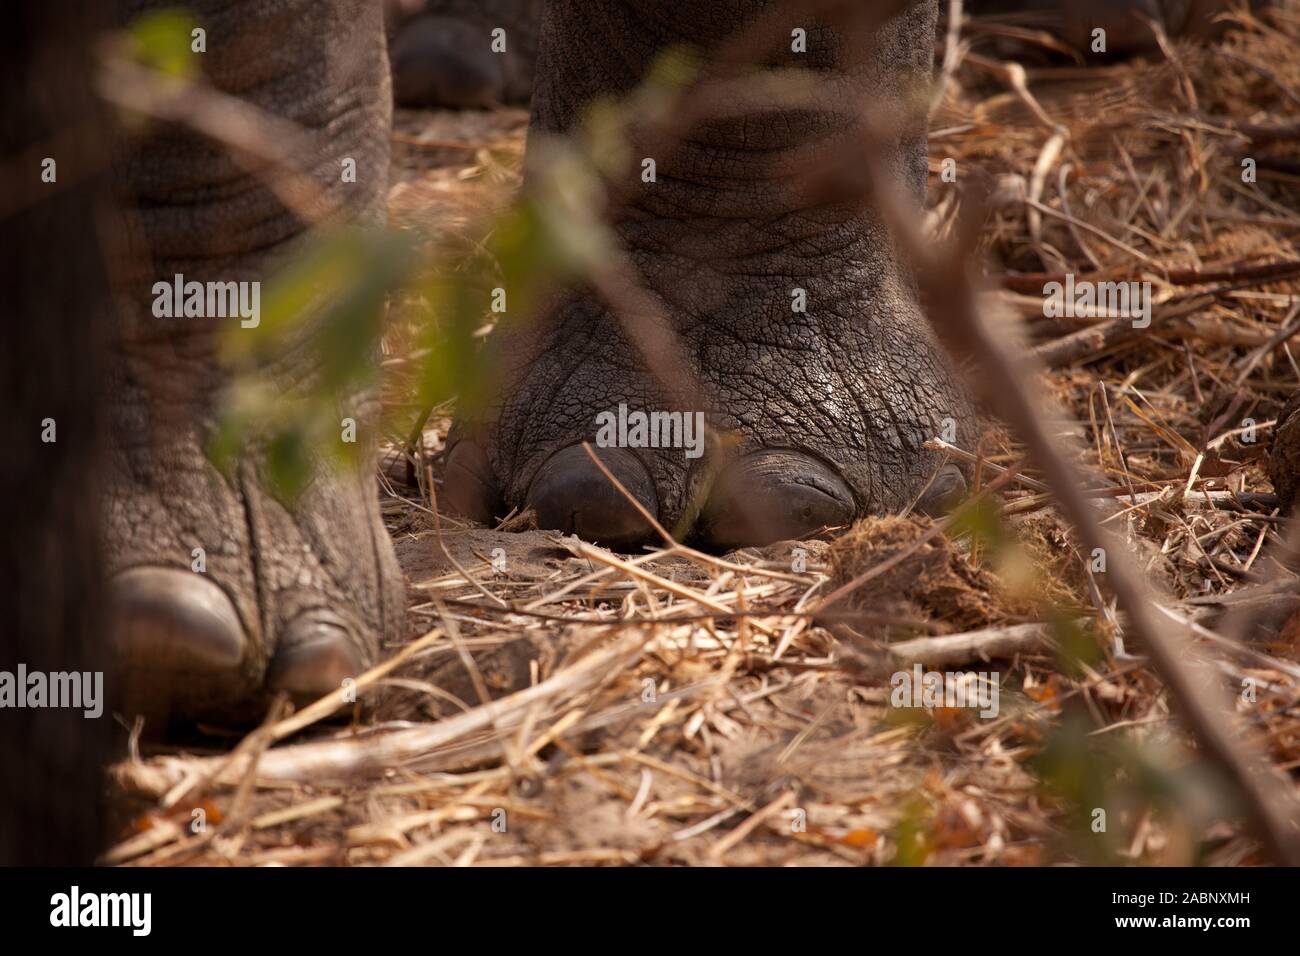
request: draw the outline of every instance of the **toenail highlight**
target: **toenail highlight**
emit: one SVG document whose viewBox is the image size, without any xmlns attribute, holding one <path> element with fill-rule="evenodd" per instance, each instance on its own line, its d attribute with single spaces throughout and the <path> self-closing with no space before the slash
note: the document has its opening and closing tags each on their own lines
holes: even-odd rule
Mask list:
<svg viewBox="0 0 1300 956">
<path fill-rule="evenodd" d="M 533 480 L 526 497 L 526 504 L 535 511 L 539 528 L 557 530 L 611 547 L 629 547 L 650 539 L 654 532 L 650 524 L 600 470 L 581 445 L 571 445 L 553 454 L 542 466 Z M 646 468 L 633 453 L 621 448 L 592 448 L 603 464 L 653 517 L 658 518 L 658 501 L 653 482 Z"/>
<path fill-rule="evenodd" d="M 197 719 L 222 713 L 239 704 L 248 687 L 244 671 L 250 644 L 235 608 L 223 590 L 201 573 L 165 567 L 134 567 L 115 576 L 111 583 L 111 630 L 114 649 L 123 685 L 122 706 L 125 713 L 158 720 Z"/>
<path fill-rule="evenodd" d="M 841 476 L 827 464 L 802 452 L 783 449 L 765 449 L 750 454 L 730 464 L 717 479 L 700 518 L 700 535 L 710 546 L 724 550 L 769 544 L 774 541 L 803 537 L 824 527 L 844 525 L 853 521 L 856 509 L 852 492 Z"/>
<path fill-rule="evenodd" d="M 359 648 L 342 619 L 326 609 L 306 613 L 296 618 L 285 628 L 267 674 L 267 686 L 270 690 L 287 692 L 296 706 L 303 706 L 341 688 L 346 679 L 357 677 L 366 666 Z"/>
</svg>

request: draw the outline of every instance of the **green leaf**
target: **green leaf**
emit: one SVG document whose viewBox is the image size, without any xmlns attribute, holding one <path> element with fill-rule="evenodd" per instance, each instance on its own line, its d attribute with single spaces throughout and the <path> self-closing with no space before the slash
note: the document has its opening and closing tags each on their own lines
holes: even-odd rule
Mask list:
<svg viewBox="0 0 1300 956">
<path fill-rule="evenodd" d="M 1009 539 L 1000 511 L 993 501 L 986 496 L 978 496 L 971 499 L 959 508 L 953 517 L 952 532 L 953 536 L 970 535 L 974 542 L 997 555 Z"/>
<path fill-rule="evenodd" d="M 923 866 L 931 852 L 929 835 L 930 831 L 929 812 L 924 802 L 917 798 L 908 801 L 902 816 L 893 833 L 893 837 L 896 847 L 896 853 L 890 865 L 912 867 Z"/>
<path fill-rule="evenodd" d="M 271 436 L 266 449 L 266 473 L 269 480 L 269 489 L 282 504 L 292 502 L 304 491 L 312 478 L 313 466 L 306 429 L 301 422 Z"/>
<path fill-rule="evenodd" d="M 1058 664 L 1062 672 L 1078 678 L 1084 674 L 1083 666 L 1093 667 L 1101 661 L 1102 653 L 1095 636 L 1081 627 L 1075 618 L 1064 610 L 1054 608 L 1049 610 L 1051 627 L 1056 644 Z"/>
<path fill-rule="evenodd" d="M 181 79 L 191 79 L 199 73 L 198 56 L 192 51 L 192 31 L 199 25 L 192 14 L 181 8 L 165 8 L 140 16 L 127 27 L 133 58 L 143 65 Z"/>
</svg>

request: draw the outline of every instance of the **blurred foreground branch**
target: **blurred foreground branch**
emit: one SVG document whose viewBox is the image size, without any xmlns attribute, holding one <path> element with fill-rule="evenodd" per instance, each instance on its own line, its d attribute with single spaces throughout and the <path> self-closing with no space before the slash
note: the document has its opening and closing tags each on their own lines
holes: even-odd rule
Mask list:
<svg viewBox="0 0 1300 956">
<path fill-rule="evenodd" d="M 957 242 L 950 248 L 937 248 L 913 226 L 914 218 L 889 184 L 872 178 L 866 182 L 865 198 L 885 214 L 896 238 L 913 263 L 927 296 L 931 324 L 951 350 L 971 356 L 983 382 L 998 384 L 985 396 L 1023 441 L 1056 497 L 1059 510 L 1075 526 L 1085 550 L 1100 549 L 1107 555 L 1107 577 L 1132 634 L 1142 640 L 1175 706 L 1210 760 L 1224 770 L 1242 794 L 1249 818 L 1273 859 L 1287 865 L 1300 865 L 1300 832 L 1296 825 L 1296 803 L 1287 791 L 1289 784 L 1269 766 L 1255 734 L 1246 732 L 1212 670 L 1186 658 L 1182 628 L 1155 611 L 1157 597 L 1129 556 L 1124 540 L 1104 527 L 1085 494 L 1083 476 L 1061 449 L 1062 438 L 1048 426 L 1040 410 L 1048 406 L 1035 387 L 1041 369 L 1030 353 L 1012 349 L 981 313 L 968 260 L 983 211 L 972 207 L 959 225 Z M 886 168 L 876 155 L 875 140 L 868 132 L 863 138 L 872 171 Z"/>
</svg>

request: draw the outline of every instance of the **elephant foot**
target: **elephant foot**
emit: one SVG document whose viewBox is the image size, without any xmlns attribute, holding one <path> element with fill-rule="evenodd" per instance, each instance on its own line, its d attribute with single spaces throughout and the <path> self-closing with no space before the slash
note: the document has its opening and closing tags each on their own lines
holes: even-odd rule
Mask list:
<svg viewBox="0 0 1300 956">
<path fill-rule="evenodd" d="M 457 0 L 429 0 L 406 7 L 390 1 L 389 22 L 393 98 L 396 105 L 412 108 L 485 109 L 507 104 L 526 104 L 531 90 L 538 10 L 533 0 L 476 0 L 472 4 Z"/>
<path fill-rule="evenodd" d="M 972 444 L 974 418 L 920 310 L 916 289 L 879 216 L 857 203 L 818 201 L 795 173 L 852 140 L 856 103 L 906 116 L 909 92 L 929 79 L 934 9 L 919 3 L 878 28 L 852 19 L 842 29 L 874 32 L 873 37 L 820 26 L 808 31 L 806 53 L 774 54 L 772 66 L 812 69 L 829 78 L 817 108 L 752 106 L 743 97 L 693 126 L 680 148 L 658 158 L 654 181 L 643 181 L 640 162 L 628 171 L 627 200 L 611 216 L 641 284 L 675 337 L 680 368 L 654 367 L 627 331 L 645 316 L 619 314 L 590 289 L 559 293 L 536 317 L 501 324 L 486 345 L 500 392 L 454 427 L 442 500 L 451 507 L 481 520 L 523 507 L 534 509 L 539 524 L 627 550 L 657 537 L 647 515 L 671 532 L 717 550 L 765 544 L 848 524 L 861 515 L 947 505 L 965 486 L 960 474 L 923 443 L 935 437 Z M 571 131 L 583 114 L 586 99 L 634 85 L 659 48 L 686 34 L 704 50 L 744 26 L 704 5 L 664 26 L 650 2 L 611 3 L 609 17 L 593 21 L 580 3 L 563 0 L 552 5 L 542 32 L 533 135 Z M 897 125 L 890 162 L 919 206 L 925 175 L 924 115 Z M 579 444 L 589 442 L 627 493 L 618 491 Z M 861 61 L 848 54 L 852 48 L 888 51 Z M 740 4 L 745 16 L 759 16 L 763 4 Z"/>
<path fill-rule="evenodd" d="M 658 537 L 647 516 L 706 547 L 725 550 L 802 537 L 824 529 L 847 526 L 857 517 L 915 507 L 938 514 L 962 499 L 966 486 L 962 473 L 921 444 L 944 432 L 947 418 L 963 440 L 970 441 L 971 416 L 960 391 L 944 373 L 937 349 L 924 332 L 913 306 L 880 309 L 864 296 L 859 307 L 871 319 L 858 326 L 837 309 L 821 321 L 806 317 L 785 327 L 757 322 L 747 330 L 729 317 L 724 323 L 683 317 L 689 350 L 707 357 L 700 376 L 713 400 L 707 409 L 672 409 L 658 395 L 655 379 L 621 338 L 617 320 L 603 313 L 587 327 L 547 335 L 538 360 L 525 366 L 489 419 L 458 423 L 445 477 L 443 502 L 449 509 L 484 522 L 518 508 L 533 509 L 539 526 L 629 551 Z M 623 446 L 602 447 L 600 425 L 617 417 L 620 407 L 665 421 L 708 420 L 737 447 L 731 455 L 710 446 L 696 459 L 671 425 L 656 442 L 637 441 L 631 426 Z M 801 278 L 803 282 L 858 283 L 862 276 Z M 620 343 L 621 352 L 585 348 L 590 339 Z M 787 350 L 773 346 L 785 332 L 793 340 Z M 580 444 L 585 440 L 600 459 L 603 471 Z M 516 346 L 502 337 L 496 345 L 510 351 Z"/>
<path fill-rule="evenodd" d="M 269 495 L 253 457 L 242 460 L 228 477 L 204 458 L 199 441 L 180 440 L 117 450 L 105 545 L 113 567 L 111 632 L 124 714 L 144 716 L 149 733 L 166 733 L 170 726 L 197 722 L 238 726 L 261 719 L 275 694 L 284 693 L 299 707 L 341 689 L 374 662 L 380 639 L 401 639 L 404 619 L 403 581 L 378 512 L 372 477 L 322 472 L 292 505 Z"/>
<path fill-rule="evenodd" d="M 123 715 L 144 715 L 147 734 L 169 735 L 170 724 L 244 725 L 262 720 L 275 697 L 285 693 L 300 705 L 333 692 L 373 663 L 381 642 L 405 638 L 403 581 L 380 516 L 373 466 L 372 400 L 366 395 L 336 395 L 341 455 L 361 463 L 353 473 L 314 463 L 305 490 L 292 501 L 273 495 L 262 426 L 250 423 L 248 441 L 218 467 L 207 455 L 233 392 L 246 383 L 234 380 L 226 350 L 236 336 L 259 334 L 261 288 L 287 267 L 305 260 L 316 241 L 301 208 L 285 208 L 282 195 L 241 157 L 184 124 L 142 124 L 112 150 L 114 197 L 125 211 L 112 261 L 114 320 L 106 362 L 102 548 L 115 597 L 111 633 Z M 379 5 L 345 0 L 282 0 L 263 4 L 199 0 L 186 4 L 211 38 L 202 66 L 206 80 L 256 113 L 279 117 L 298 131 L 295 166 L 319 188 L 309 205 L 332 225 L 373 222 L 386 195 L 391 102 Z M 314 402 L 322 387 L 324 354 L 314 295 L 282 330 L 263 339 L 239 371 L 254 376 L 288 404 Z M 207 287 L 208 297 L 184 313 L 158 309 L 157 282 L 182 278 Z M 252 289 L 254 313 L 237 318 L 214 300 L 214 288 Z M 356 176 L 339 175 L 342 156 L 355 165 Z"/>
</svg>

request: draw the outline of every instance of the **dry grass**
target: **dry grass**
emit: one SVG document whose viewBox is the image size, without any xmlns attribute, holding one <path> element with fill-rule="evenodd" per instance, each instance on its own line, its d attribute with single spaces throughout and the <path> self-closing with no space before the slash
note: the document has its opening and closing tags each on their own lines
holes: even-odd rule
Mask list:
<svg viewBox="0 0 1300 956">
<path fill-rule="evenodd" d="M 1213 793 L 1138 646 L 1126 646 L 1104 582 L 1023 463 L 1023 448 L 994 425 L 978 451 L 977 488 L 1003 467 L 1019 471 L 964 520 L 944 530 L 906 515 L 866 521 L 831 542 L 804 542 L 806 566 L 793 572 L 791 541 L 718 559 L 674 549 L 626 558 L 536 530 L 513 534 L 433 520 L 428 491 L 391 484 L 383 509 L 409 582 L 415 643 L 394 670 L 362 680 L 380 688 L 373 711 L 347 729 L 273 718 L 228 758 L 162 753 L 118 767 L 118 780 L 140 808 L 136 830 L 109 857 L 127 865 L 384 864 L 1019 864 L 1104 859 L 1160 863 L 1261 861 L 1259 850 Z M 994 72 L 965 63 L 932 121 L 931 165 L 957 159 L 957 184 L 931 177 L 930 228 L 944 234 L 982 173 L 1002 187 L 981 243 L 1000 309 L 1024 317 L 1022 333 L 1051 366 L 1047 386 L 1060 403 L 1059 429 L 1085 447 L 1097 505 L 1168 594 L 1169 611 L 1197 624 L 1190 652 L 1215 664 L 1233 689 L 1252 676 L 1257 698 L 1238 707 L 1266 736 L 1276 765 L 1300 768 L 1300 634 L 1291 575 L 1276 562 L 1280 521 L 1261 463 L 1274 416 L 1300 380 L 1284 331 L 1296 319 L 1300 96 L 1299 21 L 1285 11 L 1210 48 L 1173 47 L 1174 59 L 1093 70 L 1030 68 L 1028 88 L 1061 137 Z M 399 225 L 433 222 L 453 241 L 515 182 L 524 115 L 401 114 L 390 212 Z M 1152 280 L 1157 303 L 1151 327 L 1042 317 L 1042 282 L 1064 273 Z M 1000 673 L 1001 713 L 985 721 L 966 708 L 892 709 L 889 672 L 915 663 Z M 1225 609 L 1260 608 L 1249 647 L 1220 637 Z M 449 412 L 441 408 L 425 430 L 423 453 L 436 471 Z M 834 588 L 875 571 L 844 605 L 820 605 Z M 388 358 L 397 404 L 405 358 L 395 340 Z M 1098 804 L 1111 814 L 1106 841 L 1085 825 Z M 1242 183 L 1241 160 L 1255 158 L 1259 183 Z M 1255 267 L 1268 263 L 1297 263 L 1287 279 Z M 189 829 L 196 807 L 208 817 L 203 833 Z M 1243 441 L 1244 420 L 1254 420 L 1258 442 Z"/>
</svg>

